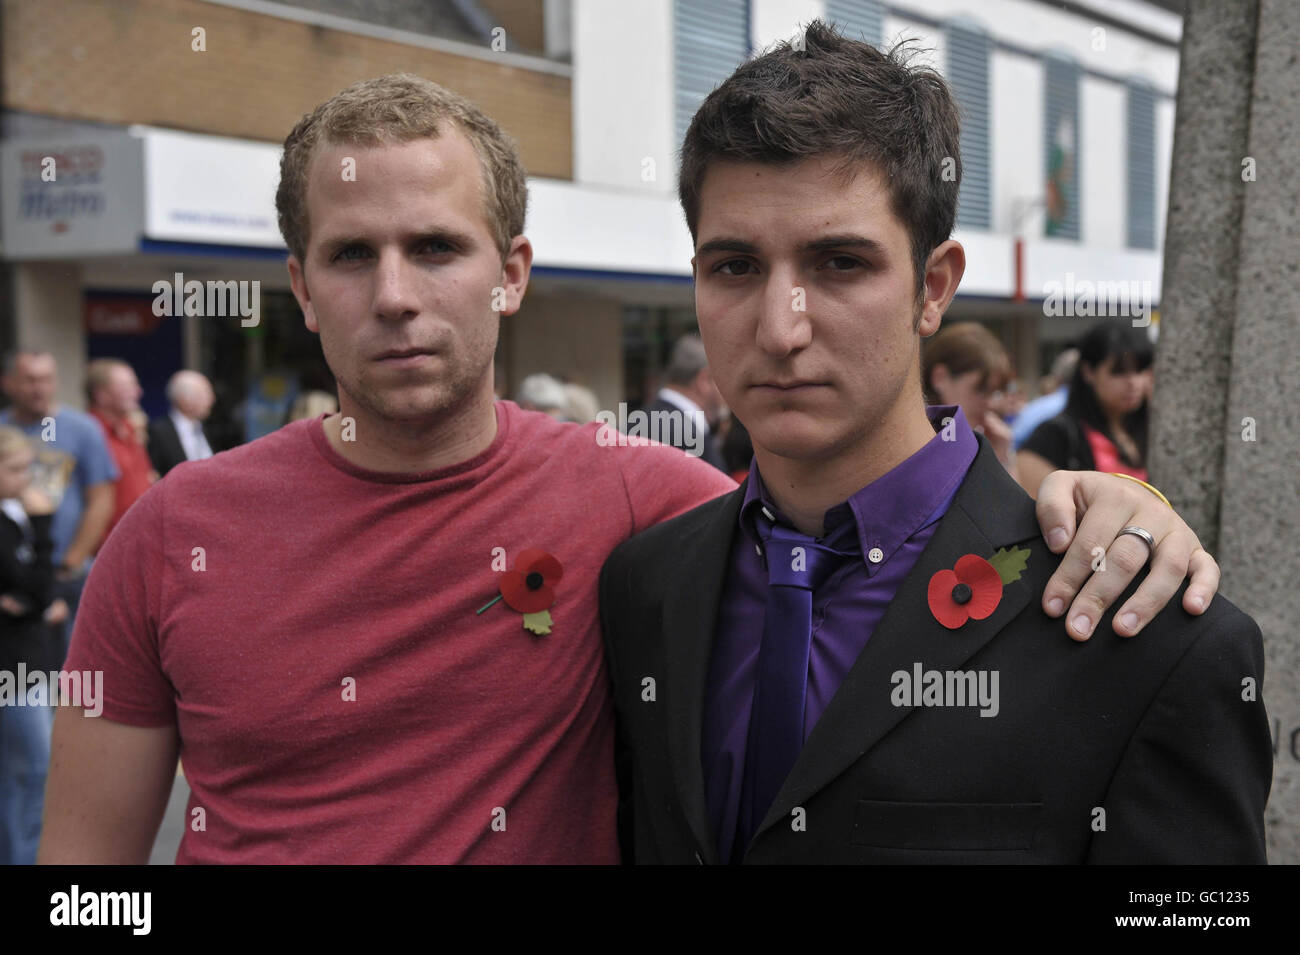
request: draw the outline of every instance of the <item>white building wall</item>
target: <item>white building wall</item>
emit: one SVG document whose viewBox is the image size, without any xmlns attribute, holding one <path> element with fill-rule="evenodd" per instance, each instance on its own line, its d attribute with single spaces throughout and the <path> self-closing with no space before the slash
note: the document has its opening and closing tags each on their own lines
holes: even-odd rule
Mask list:
<svg viewBox="0 0 1300 955">
<path fill-rule="evenodd" d="M 1085 76 L 1080 76 L 1080 97 L 1079 188 L 1082 199 L 1081 218 L 1081 241 L 1085 245 L 1111 249 L 1125 248 L 1127 236 L 1127 177 L 1126 162 L 1127 140 L 1127 90 L 1122 86 Z M 1038 147 L 1041 179 L 1041 146 Z"/>
<path fill-rule="evenodd" d="M 1163 45 L 1090 20 L 1086 15 L 1067 12 L 1032 0 L 891 0 L 890 6 L 912 10 L 926 18 L 941 21 L 954 16 L 970 17 L 985 25 L 996 40 L 1038 51 L 1055 48 L 1067 51 L 1084 67 L 1118 75 L 1139 74 L 1148 77 L 1158 90 L 1173 95 L 1177 85 L 1178 52 L 1176 48 Z M 1141 4 L 1114 4 L 1116 11 Z M 1095 36 L 1095 29 L 1100 29 L 1104 32 Z"/>
<path fill-rule="evenodd" d="M 612 3 L 607 0 L 574 0 L 572 11 L 573 45 L 573 75 L 572 88 L 574 177 L 577 182 L 632 191 L 666 194 L 675 193 L 676 165 L 673 110 L 674 86 L 671 0 L 631 3 Z"/>
<path fill-rule="evenodd" d="M 922 22 L 887 14 L 883 19 L 883 48 L 888 49 L 903 39 L 920 41 L 909 45 L 916 52 L 911 62 L 915 65 L 926 65 L 943 73 L 946 62 L 946 47 L 944 35 Z"/>
<path fill-rule="evenodd" d="M 756 53 L 776 42 L 792 38 L 804 24 L 827 15 L 825 0 L 751 0 L 750 9 L 751 31 L 751 44 Z"/>
<path fill-rule="evenodd" d="M 1014 235 L 1018 229 L 1025 236 L 1041 236 L 1044 228 L 1044 167 L 1042 136 L 1044 83 L 1042 65 L 1032 58 L 995 53 L 991 59 L 990 99 L 991 164 L 991 225 L 994 232 Z"/>
</svg>

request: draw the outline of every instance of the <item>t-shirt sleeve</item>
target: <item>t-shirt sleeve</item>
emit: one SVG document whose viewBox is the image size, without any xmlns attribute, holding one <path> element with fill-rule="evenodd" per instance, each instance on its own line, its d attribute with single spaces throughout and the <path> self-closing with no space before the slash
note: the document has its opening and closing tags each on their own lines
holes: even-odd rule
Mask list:
<svg viewBox="0 0 1300 955">
<path fill-rule="evenodd" d="M 122 476 L 108 446 L 107 441 L 98 423 L 92 419 L 85 429 L 85 434 L 77 458 L 77 465 L 81 472 L 82 488 L 109 481 L 117 481 Z"/>
<path fill-rule="evenodd" d="M 1018 449 L 1033 452 L 1059 468 L 1068 467 L 1069 443 L 1064 424 L 1057 417 L 1044 422 L 1037 427 Z"/>
<path fill-rule="evenodd" d="M 93 562 L 78 608 L 65 668 L 103 672 L 103 717 L 113 721 L 140 726 L 172 725 L 176 719 L 174 691 L 162 668 L 158 628 L 164 569 L 164 533 L 163 518 L 165 485 L 160 483 L 150 488 L 126 513 Z"/>
<path fill-rule="evenodd" d="M 607 448 L 605 452 L 618 454 L 621 471 L 632 514 L 634 534 L 733 490 L 738 486 L 732 479 L 708 463 L 681 450 L 658 444 L 632 443 L 638 439 L 628 439 L 628 445 Z"/>
</svg>

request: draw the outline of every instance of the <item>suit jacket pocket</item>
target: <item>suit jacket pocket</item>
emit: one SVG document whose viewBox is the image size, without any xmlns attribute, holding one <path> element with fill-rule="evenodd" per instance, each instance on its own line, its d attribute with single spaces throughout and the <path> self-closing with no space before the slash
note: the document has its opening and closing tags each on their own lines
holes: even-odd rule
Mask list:
<svg viewBox="0 0 1300 955">
<path fill-rule="evenodd" d="M 925 850 L 1024 850 L 1032 847 L 1042 810 L 1042 803 L 929 803 L 863 800 L 855 807 L 851 844 L 882 848 Z"/>
</svg>

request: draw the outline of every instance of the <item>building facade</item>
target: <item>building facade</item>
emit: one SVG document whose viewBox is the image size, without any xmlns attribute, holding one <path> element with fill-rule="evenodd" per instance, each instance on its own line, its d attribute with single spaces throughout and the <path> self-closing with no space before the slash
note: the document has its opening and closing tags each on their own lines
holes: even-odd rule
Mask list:
<svg viewBox="0 0 1300 955">
<path fill-rule="evenodd" d="M 947 76 L 962 108 L 964 178 L 957 233 L 969 256 L 966 276 L 948 317 L 984 320 L 1002 336 L 1027 382 L 1080 326 L 1077 315 L 1052 316 L 1054 292 L 1107 284 L 1117 307 L 1152 309 L 1158 301 L 1181 18 L 1143 0 L 1042 3 L 1035 0 L 642 0 L 293 0 L 1 0 L 0 241 L 4 345 L 49 348 L 61 363 L 61 400 L 80 405 L 79 382 L 87 359 L 120 356 L 136 366 L 151 414 L 164 412 L 163 383 L 179 367 L 197 368 L 212 378 L 232 444 L 275 427 L 295 392 L 334 384 L 292 298 L 274 208 L 280 141 L 302 114 L 358 78 L 411 71 L 467 94 L 517 139 L 530 179 L 529 234 L 537 257 L 522 311 L 503 320 L 497 363 L 497 391 L 508 396 L 525 375 L 542 370 L 593 388 L 603 408 L 651 395 L 672 339 L 694 327 L 690 239 L 676 202 L 676 156 L 687 122 L 703 97 L 743 59 L 819 15 L 876 44 L 913 39 L 919 56 Z M 159 283 L 256 291 L 257 314 L 155 315 Z"/>
</svg>

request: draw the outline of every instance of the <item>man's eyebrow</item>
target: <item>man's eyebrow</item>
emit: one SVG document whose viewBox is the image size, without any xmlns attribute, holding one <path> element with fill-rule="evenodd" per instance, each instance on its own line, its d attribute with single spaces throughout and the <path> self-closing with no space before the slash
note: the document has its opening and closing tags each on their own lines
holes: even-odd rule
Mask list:
<svg viewBox="0 0 1300 955">
<path fill-rule="evenodd" d="M 465 249 L 475 244 L 473 236 L 469 233 L 450 228 L 433 227 L 410 234 L 407 241 L 412 244 L 430 241 L 441 241 Z M 336 237 L 329 237 L 322 239 L 322 247 L 331 251 L 338 251 L 353 245 L 370 245 L 372 241 L 364 236 L 344 233 Z"/>
<path fill-rule="evenodd" d="M 799 247 L 799 252 L 816 252 L 839 248 L 853 248 L 862 250 L 869 253 L 883 255 L 885 250 L 881 243 L 871 238 L 855 234 L 842 234 L 823 237 L 803 244 Z"/>
<path fill-rule="evenodd" d="M 804 243 L 797 249 L 801 253 L 817 252 L 840 248 L 850 248 L 859 249 L 870 254 L 883 255 L 886 251 L 881 243 L 871 238 L 856 234 L 837 234 L 823 237 Z M 713 252 L 735 252 L 745 254 L 757 254 L 759 250 L 755 244 L 737 238 L 721 237 L 701 244 L 697 250 L 697 256 Z"/>
<path fill-rule="evenodd" d="M 696 251 L 696 255 L 703 255 L 708 253 L 721 251 L 736 252 L 747 254 L 755 254 L 759 251 L 756 245 L 737 238 L 721 237 L 701 244 Z"/>
</svg>

